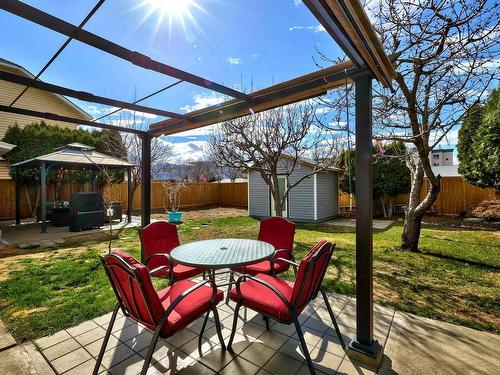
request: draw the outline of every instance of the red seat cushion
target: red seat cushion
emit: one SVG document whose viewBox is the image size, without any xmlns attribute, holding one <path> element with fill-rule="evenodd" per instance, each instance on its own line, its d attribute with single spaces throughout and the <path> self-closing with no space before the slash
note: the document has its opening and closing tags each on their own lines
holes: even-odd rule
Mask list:
<svg viewBox="0 0 500 375">
<path fill-rule="evenodd" d="M 243 305 L 257 311 L 274 317 L 281 322 L 288 322 L 291 320 L 291 316 L 286 306 L 280 298 L 269 288 L 252 280 L 248 280 L 240 284 L 242 300 Z M 256 277 L 270 284 L 280 291 L 289 302 L 291 296 L 294 284 L 286 280 L 279 279 L 263 273 L 256 275 Z M 231 290 L 229 295 L 232 300 L 238 302 L 238 296 L 236 287 Z"/>
<path fill-rule="evenodd" d="M 268 259 L 260 262 L 241 267 L 234 268 L 233 270 L 239 273 L 244 273 L 248 274 L 255 275 L 262 273 L 271 274 L 271 263 Z M 288 264 L 281 262 L 274 262 L 274 272 L 277 274 L 286 271 L 288 268 Z"/>
<path fill-rule="evenodd" d="M 189 279 L 190 278 L 196 276 L 202 272 L 204 272 L 201 269 L 183 265 L 175 264 L 173 268 L 174 275 L 174 279 L 177 280 Z M 158 271 L 154 272 L 153 276 L 168 278 L 169 276 L 169 272 L 167 268 L 163 268 Z"/>
<path fill-rule="evenodd" d="M 200 287 L 186 296 L 174 309 L 167 319 L 167 322 L 162 329 L 161 334 L 164 337 L 169 336 L 181 329 L 202 315 L 210 309 L 210 300 L 212 296 L 212 289 L 209 284 Z M 159 291 L 158 294 L 162 307 L 166 311 L 175 299 L 184 292 L 196 284 L 196 283 L 190 280 L 181 280 L 168 287 Z M 223 300 L 223 291 L 217 290 L 215 305 Z"/>
</svg>

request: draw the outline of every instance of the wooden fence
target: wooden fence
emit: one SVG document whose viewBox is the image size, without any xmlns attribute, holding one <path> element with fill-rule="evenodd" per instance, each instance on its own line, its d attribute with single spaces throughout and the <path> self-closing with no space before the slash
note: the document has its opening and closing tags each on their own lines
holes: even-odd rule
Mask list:
<svg viewBox="0 0 500 375">
<path fill-rule="evenodd" d="M 248 203 L 248 187 L 246 182 L 240 183 L 189 183 L 181 193 L 180 200 L 182 210 L 183 209 L 212 205 L 247 207 Z M 459 215 L 472 206 L 485 199 L 491 199 L 496 197 L 494 189 L 482 189 L 471 185 L 461 177 L 443 177 L 441 191 L 433 208 L 433 212 L 444 215 Z M 0 180 L 0 219 L 12 219 L 15 215 L 15 186 L 12 180 Z M 65 184 L 55 191 L 54 186 L 47 186 L 47 200 L 69 200 L 72 193 L 79 191 L 91 191 L 91 185 Z M 124 210 L 128 208 L 127 195 L 127 183 L 122 183 L 104 191 L 105 200 L 122 201 Z M 165 192 L 160 181 L 152 181 L 152 188 L 151 205 L 153 210 L 163 210 L 165 206 Z M 24 188 L 21 188 L 21 218 L 29 217 L 29 210 Z M 139 186 L 135 193 L 133 201 L 133 210 L 141 210 L 141 187 Z M 408 204 L 408 194 L 401 194 L 395 198 L 395 204 L 399 206 Z M 349 206 L 349 195 L 341 193 L 339 199 L 339 205 L 344 208 Z M 428 189 L 428 181 L 425 179 L 422 197 Z M 352 206 L 356 205 L 354 197 Z"/>
<path fill-rule="evenodd" d="M 246 207 L 248 194 L 247 187 L 247 182 L 241 183 L 188 183 L 185 188 L 180 192 L 180 201 L 182 209 L 211 205 L 231 206 Z M 11 180 L 0 180 L 0 219 L 12 219 L 15 215 L 15 183 Z M 69 183 L 61 186 L 57 189 L 57 197 L 55 194 L 54 186 L 48 185 L 47 190 L 47 201 L 60 200 L 68 200 L 74 192 L 81 191 L 92 191 L 92 186 L 89 184 L 84 185 Z M 152 210 L 163 210 L 167 201 L 166 196 L 166 192 L 162 185 L 161 181 L 153 181 L 151 185 L 151 204 Z M 127 183 L 122 183 L 106 189 L 103 193 L 106 200 L 115 201 L 122 201 L 124 211 L 128 208 L 127 195 Z M 30 216 L 29 209 L 24 187 L 21 187 L 21 217 L 25 218 Z M 135 192 L 132 206 L 134 210 L 140 210 L 141 206 L 141 186 L 139 186 Z"/>
<path fill-rule="evenodd" d="M 441 190 L 435 203 L 432 208 L 432 212 L 442 215 L 451 215 L 456 216 L 466 212 L 469 208 L 486 199 L 493 199 L 497 196 L 494 189 L 484 189 L 476 187 L 468 183 L 464 178 L 460 177 L 441 177 Z M 408 204 L 409 198 L 409 194 L 399 194 L 395 199 L 394 204 L 400 206 Z M 341 192 L 339 200 L 339 206 L 344 208 L 349 206 L 349 195 Z M 421 196 L 422 199 L 427 192 L 429 187 L 429 181 L 425 178 Z M 355 197 L 353 197 L 353 207 L 356 207 Z M 378 202 L 373 203 L 378 205 Z"/>
</svg>

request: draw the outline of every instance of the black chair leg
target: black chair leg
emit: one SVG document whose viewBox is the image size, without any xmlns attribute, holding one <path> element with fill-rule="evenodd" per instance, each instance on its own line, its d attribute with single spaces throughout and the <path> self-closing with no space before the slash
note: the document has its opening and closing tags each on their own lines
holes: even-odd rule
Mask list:
<svg viewBox="0 0 500 375">
<path fill-rule="evenodd" d="M 334 315 L 325 292 L 321 287 L 320 290 L 322 294 L 322 295 L 331 319 L 334 325 L 335 330 L 340 342 L 342 347 L 345 352 L 346 348 L 346 345 Z"/>
<path fill-rule="evenodd" d="M 306 358 L 306 361 L 311 375 L 315 375 L 316 373 L 310 354 L 307 347 L 300 324 L 296 316 L 292 314 L 292 317 L 302 348 L 303 353 Z"/>
<path fill-rule="evenodd" d="M 214 316 L 215 323 L 217 334 L 221 345 L 221 349 L 226 350 L 226 348 L 222 334 L 220 321 L 218 313 L 216 308 L 215 305 L 212 309 Z"/>
<path fill-rule="evenodd" d="M 231 290 L 232 286 L 235 282 L 234 276 L 234 272 L 231 270 L 229 278 L 229 283 L 227 292 L 226 297 L 226 302 L 225 300 L 226 306 L 229 302 L 229 294 Z"/>
<path fill-rule="evenodd" d="M 142 375 L 146 375 L 147 372 L 158 340 L 160 332 L 164 324 L 160 324 L 156 329 L 155 331 L 150 345 L 140 374 Z"/>
<path fill-rule="evenodd" d="M 232 349 L 231 348 L 235 333 L 236 333 L 236 328 L 238 317 L 239 310 L 241 305 L 241 302 L 237 302 L 235 309 L 231 335 L 227 346 L 228 349 Z"/>
<path fill-rule="evenodd" d="M 105 352 L 106 347 L 108 343 L 116 317 L 120 307 L 118 303 L 114 308 L 111 319 L 108 326 L 103 342 L 92 374 L 97 375 Z"/>
<path fill-rule="evenodd" d="M 200 333 L 198 341 L 198 347 L 200 355 L 201 357 L 201 347 L 203 334 L 206 327 L 207 322 L 209 317 L 210 311 L 209 309 L 206 314 L 204 320 Z"/>
<path fill-rule="evenodd" d="M 269 323 L 269 318 L 265 316 L 263 316 L 263 318 L 265 322 L 266 326 L 266 330 L 268 331 L 270 330 Z"/>
</svg>

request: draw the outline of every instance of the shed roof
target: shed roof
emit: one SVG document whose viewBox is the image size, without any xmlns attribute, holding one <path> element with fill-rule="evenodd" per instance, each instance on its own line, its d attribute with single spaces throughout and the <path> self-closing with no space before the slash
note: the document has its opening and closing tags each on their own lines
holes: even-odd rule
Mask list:
<svg viewBox="0 0 500 375">
<path fill-rule="evenodd" d="M 313 168 L 318 167 L 318 163 L 315 161 L 311 159 L 307 158 L 299 158 L 297 161 L 299 164 L 306 165 Z M 333 167 L 335 166 L 331 166 L 324 168 L 317 172 L 343 172 L 343 168 Z M 283 158 L 294 159 L 296 158 L 291 155 L 286 153 L 282 153 L 281 156 Z M 249 170 L 254 169 L 251 167 L 246 169 L 242 172 L 246 172 Z"/>
<path fill-rule="evenodd" d="M 0 141 L 0 159 L 1 161 L 1 156 L 3 155 L 15 147 L 17 147 L 14 145 L 6 142 Z"/>
<path fill-rule="evenodd" d="M 68 166 L 72 165 L 81 166 L 87 165 L 91 166 L 124 167 L 133 167 L 134 165 L 125 160 L 120 159 L 112 156 L 95 151 L 93 147 L 79 143 L 72 143 L 62 147 L 51 153 L 40 156 L 20 162 L 10 165 L 14 167 L 37 162 L 49 162 Z"/>
</svg>

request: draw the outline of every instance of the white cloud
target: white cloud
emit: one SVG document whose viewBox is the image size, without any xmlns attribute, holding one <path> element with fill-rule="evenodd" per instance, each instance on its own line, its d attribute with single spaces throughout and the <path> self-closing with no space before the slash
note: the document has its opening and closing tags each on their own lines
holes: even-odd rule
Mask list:
<svg viewBox="0 0 500 375">
<path fill-rule="evenodd" d="M 316 25 L 318 26 L 297 26 L 289 27 L 289 31 L 304 30 L 309 31 L 313 31 L 316 33 L 322 32 L 326 32 L 326 29 L 320 24 Z"/>
<path fill-rule="evenodd" d="M 302 0 L 293 0 L 294 5 L 298 7 L 299 6 L 302 4 Z"/>
<path fill-rule="evenodd" d="M 201 109 L 218 104 L 224 101 L 224 98 L 214 93 L 208 94 L 197 94 L 193 96 L 194 104 L 190 105 L 186 105 L 179 108 L 187 113 Z"/>
<path fill-rule="evenodd" d="M 205 159 L 205 155 L 204 151 L 207 145 L 207 141 L 190 141 L 178 143 L 174 143 L 163 140 L 166 144 L 172 147 L 171 157 L 167 160 L 172 163 L 182 164 L 184 163 L 203 160 Z"/>
<path fill-rule="evenodd" d="M 226 60 L 229 64 L 234 65 L 238 65 L 242 63 L 243 62 L 241 58 L 233 57 L 231 56 L 226 59 Z"/>
<path fill-rule="evenodd" d="M 197 137 L 201 137 L 210 135 L 213 131 L 214 130 L 214 126 L 208 126 L 200 128 L 191 130 L 189 130 L 178 133 L 175 134 L 174 137 L 192 137 L 197 139 Z"/>
<path fill-rule="evenodd" d="M 252 56 L 251 57 L 254 59 L 258 59 L 260 56 L 260 54 L 254 53 L 250 55 Z"/>
</svg>

